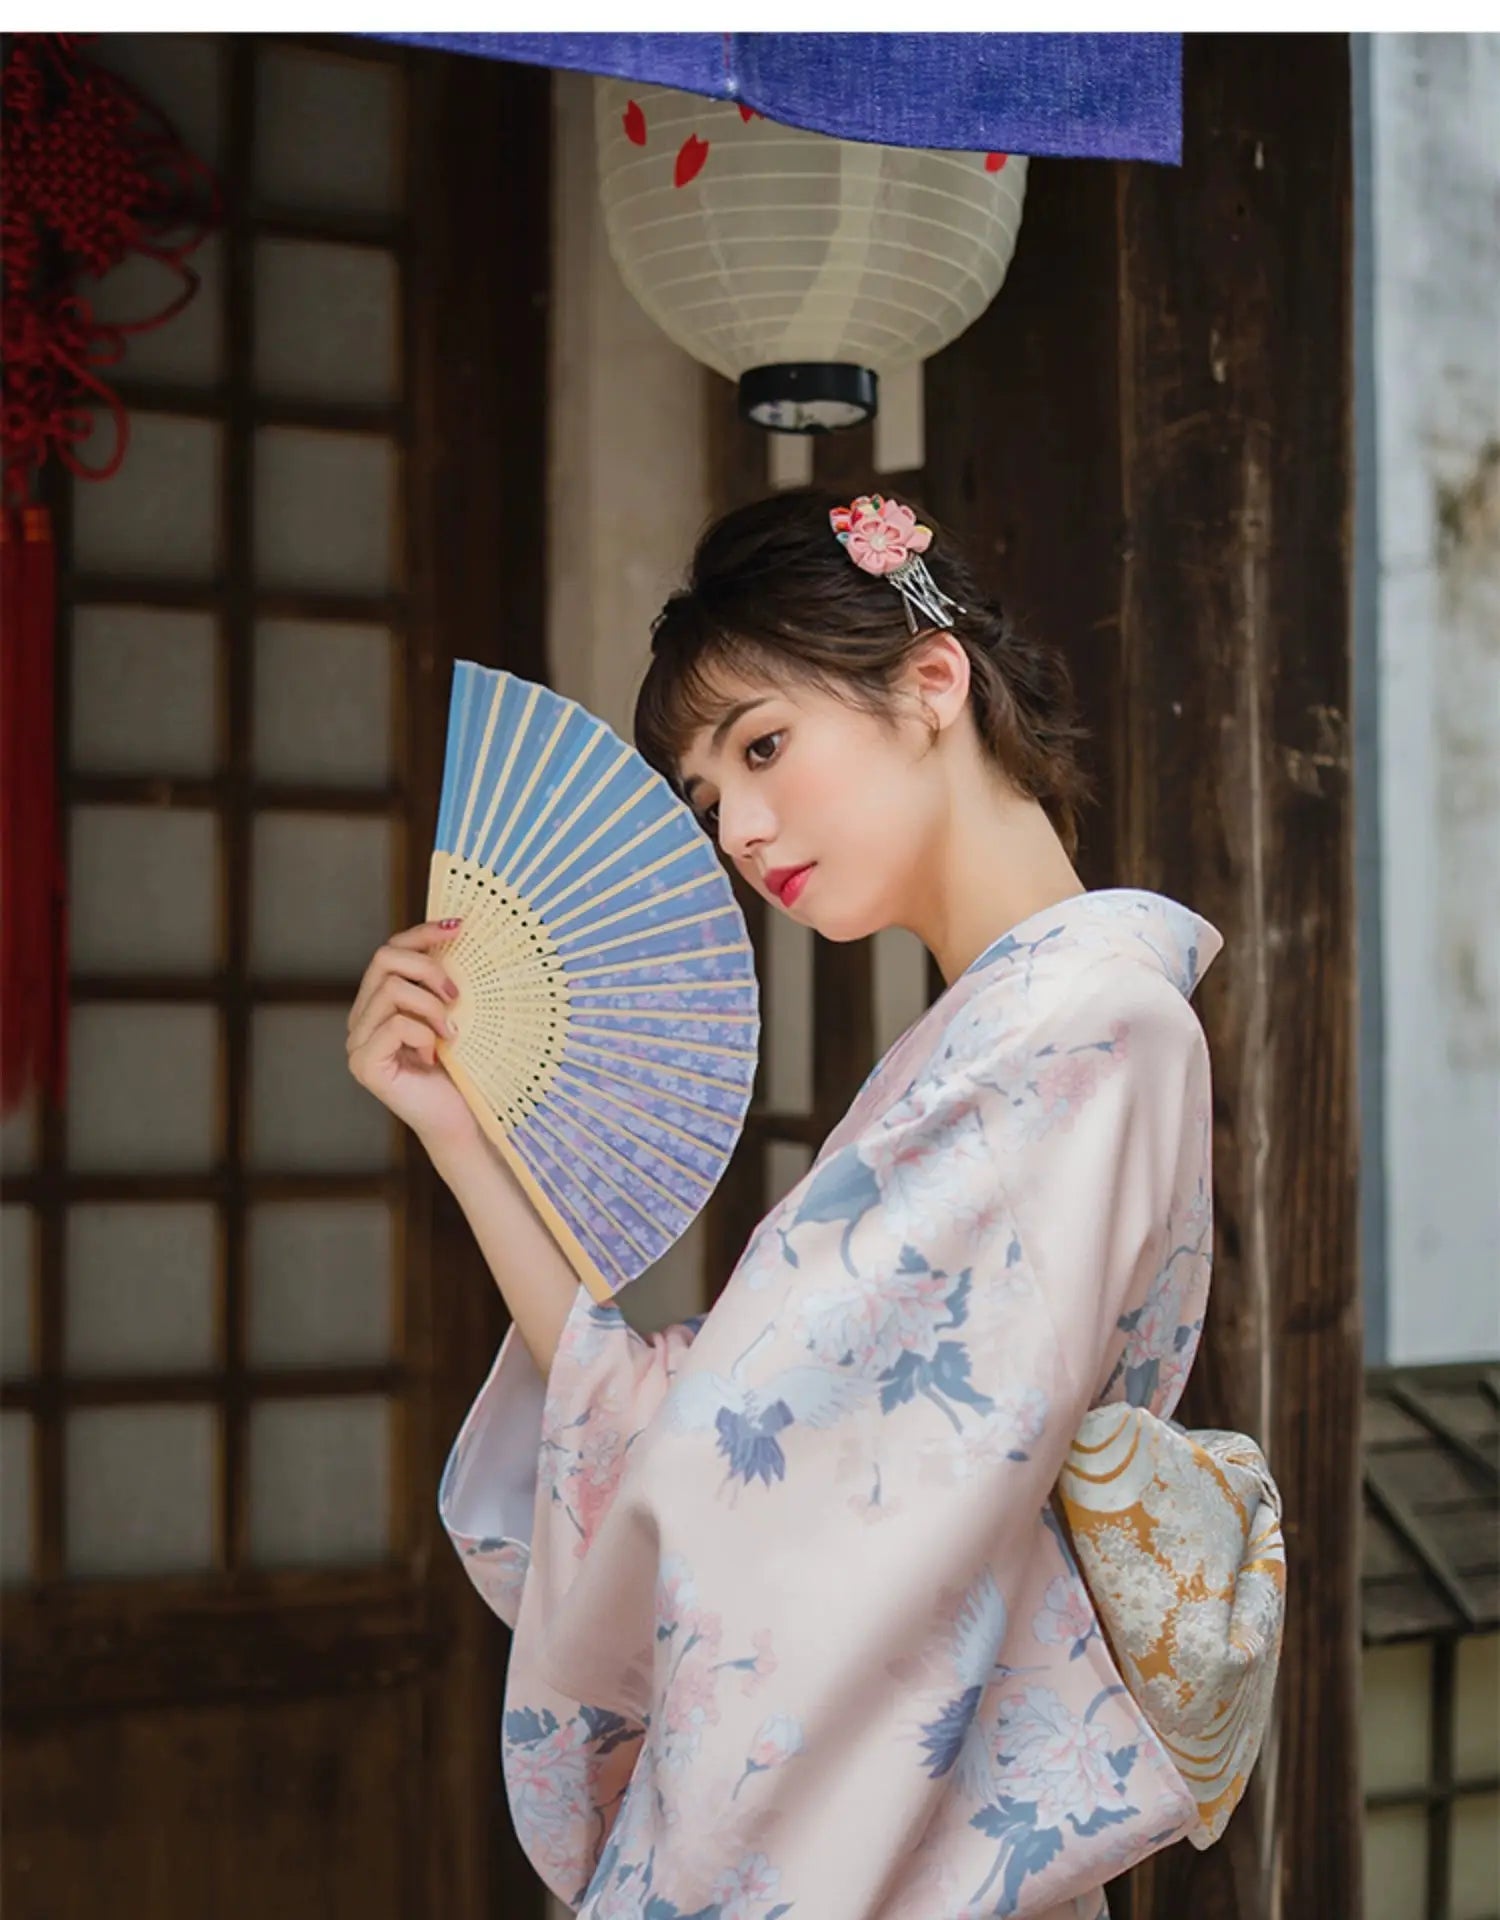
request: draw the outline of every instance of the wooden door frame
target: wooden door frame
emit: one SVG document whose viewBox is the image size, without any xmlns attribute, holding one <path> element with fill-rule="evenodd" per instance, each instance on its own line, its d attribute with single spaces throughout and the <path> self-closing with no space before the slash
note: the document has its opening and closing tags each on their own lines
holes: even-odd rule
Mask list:
<svg viewBox="0 0 1500 1920">
<path fill-rule="evenodd" d="M 433 844 L 453 662 L 466 657 L 542 682 L 548 678 L 546 644 L 549 348 L 552 271 L 552 75 L 545 69 L 424 50 L 413 56 L 414 153 L 422 158 L 410 199 L 419 237 L 410 322 L 414 351 L 414 458 L 411 485 L 413 641 L 409 654 L 412 782 L 431 812 L 414 844 Z M 443 1686 L 431 1692 L 421 1755 L 429 1849 L 422 1913 L 485 1920 L 495 1913 L 541 1919 L 545 1893 L 513 1834 L 500 1767 L 500 1719 L 510 1637 L 477 1596 L 436 1517 L 436 1488 L 447 1454 L 506 1328 L 504 1303 L 456 1203 L 409 1137 L 414 1192 L 413 1255 L 423 1259 L 433 1373 L 424 1448 L 431 1499 L 429 1595 L 440 1642 L 451 1648 Z M 425 914 L 426 869 L 408 875 L 408 917 L 413 922 Z"/>
</svg>

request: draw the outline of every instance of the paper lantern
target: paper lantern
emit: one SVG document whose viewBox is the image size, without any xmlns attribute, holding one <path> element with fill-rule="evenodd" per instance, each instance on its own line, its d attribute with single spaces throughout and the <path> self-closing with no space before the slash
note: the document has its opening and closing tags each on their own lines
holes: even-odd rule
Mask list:
<svg viewBox="0 0 1500 1920">
<path fill-rule="evenodd" d="M 601 77 L 595 84 L 601 195 L 611 251 L 632 294 L 669 336 L 697 359 L 739 382 L 741 410 L 768 429 L 811 432 L 858 424 L 876 411 L 879 375 L 927 358 L 962 333 L 998 293 L 1015 247 L 1025 191 L 1026 158 L 887 146 L 841 140 L 771 122 L 748 108 L 666 88 Z"/>
</svg>

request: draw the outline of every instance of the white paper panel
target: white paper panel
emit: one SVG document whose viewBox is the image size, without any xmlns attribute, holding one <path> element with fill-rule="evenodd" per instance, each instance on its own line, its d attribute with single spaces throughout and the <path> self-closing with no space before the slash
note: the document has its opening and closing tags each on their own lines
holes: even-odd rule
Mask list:
<svg viewBox="0 0 1500 1920">
<path fill-rule="evenodd" d="M 88 56 L 138 87 L 169 120 L 190 151 L 200 159 L 213 164 L 222 157 L 221 66 L 223 44 L 206 35 L 147 32 L 102 35 L 87 50 Z"/>
<path fill-rule="evenodd" d="M 1413 1920 L 1425 1912 L 1426 1838 L 1426 1813 L 1422 1807 L 1367 1810 L 1364 1827 L 1365 1920 Z"/>
<path fill-rule="evenodd" d="M 801 1143 L 771 1140 L 766 1147 L 764 1207 L 768 1211 L 799 1183 L 811 1165 L 814 1156 L 811 1148 Z"/>
<path fill-rule="evenodd" d="M 15 1411 L 0 1412 L 0 1585 L 16 1584 L 30 1578 L 33 1560 L 32 1532 L 33 1490 L 33 1422 L 28 1414 Z"/>
<path fill-rule="evenodd" d="M 401 76 L 390 62 L 315 54 L 279 47 L 263 50 L 259 65 L 254 180 L 259 196 L 275 205 L 389 215 L 400 208 Z"/>
<path fill-rule="evenodd" d="M 205 1370 L 217 1364 L 217 1212 L 208 1204 L 80 1204 L 70 1209 L 67 1224 L 65 1292 L 65 1356 L 69 1372 L 103 1374 Z"/>
<path fill-rule="evenodd" d="M 0 1375 L 9 1380 L 26 1376 L 32 1368 L 32 1305 L 35 1264 L 35 1216 L 31 1208 L 19 1206 L 0 1207 Z"/>
<path fill-rule="evenodd" d="M 375 951 L 396 926 L 393 898 L 393 823 L 387 818 L 276 812 L 261 812 L 253 824 L 251 964 L 262 977 L 332 977 L 358 981 Z"/>
<path fill-rule="evenodd" d="M 916 935 L 904 928 L 890 927 L 875 934 L 872 959 L 876 1059 L 880 1056 L 925 1013 L 928 1003 L 926 976 L 928 952 Z"/>
<path fill-rule="evenodd" d="M 1363 1700 L 1361 1718 L 1363 1753 L 1363 1785 L 1366 1793 L 1424 1787 L 1430 1771 L 1430 1691 L 1431 1648 L 1423 1642 L 1368 1648 L 1363 1655 Z"/>
<path fill-rule="evenodd" d="M 249 1159 L 253 1167 L 297 1171 L 373 1171 L 390 1166 L 395 1154 L 397 1121 L 349 1074 L 346 1049 L 347 1008 L 267 1007 L 254 1011 L 251 1032 L 251 1113 Z"/>
<path fill-rule="evenodd" d="M 393 1219 L 388 1205 L 374 1201 L 269 1203 L 253 1207 L 249 1221 L 249 1286 L 247 1352 L 255 1365 L 355 1364 L 384 1362 L 392 1356 Z"/>
<path fill-rule="evenodd" d="M 191 1172 L 207 1170 L 217 1160 L 220 1146 L 220 1022 L 216 1009 L 203 1006 L 89 1004 L 74 1008 L 71 1021 L 68 1112 L 68 1158 L 73 1171 Z"/>
<path fill-rule="evenodd" d="M 213 971 L 221 961 L 219 816 L 211 811 L 121 806 L 79 806 L 72 809 L 70 841 L 71 964 L 76 972 L 118 975 L 136 973 L 201 974 Z"/>
<path fill-rule="evenodd" d="M 255 379 L 261 391 L 276 397 L 390 404 L 399 398 L 399 277 L 396 256 L 372 247 L 268 238 L 258 242 L 255 259 Z"/>
<path fill-rule="evenodd" d="M 397 450 L 392 442 L 378 436 L 272 427 L 255 435 L 256 568 L 262 585 L 382 594 L 396 581 Z"/>
<path fill-rule="evenodd" d="M 258 1566 L 369 1564 L 388 1555 L 391 1475 L 391 1403 L 381 1396 L 264 1402 L 251 1410 L 249 1456 L 250 1559 Z"/>
<path fill-rule="evenodd" d="M 795 1114 L 810 1113 L 813 1101 L 812 1011 L 813 1007 L 813 932 L 775 909 L 767 916 L 763 974 L 765 993 L 763 1100 L 774 1111 Z"/>
<path fill-rule="evenodd" d="M 222 430 L 217 422 L 138 411 L 131 414 L 129 448 L 121 470 L 107 482 L 73 482 L 73 560 L 79 571 L 206 581 L 216 571 L 219 554 L 219 470 Z M 91 466 L 110 458 L 116 441 L 107 418 L 95 413 L 95 427 L 80 456 Z"/>
<path fill-rule="evenodd" d="M 215 620 L 208 614 L 101 606 L 76 608 L 72 618 L 72 765 L 79 772 L 203 776 L 217 766 L 217 653 Z"/>
<path fill-rule="evenodd" d="M 1457 1799 L 1452 1812 L 1451 1914 L 1454 1920 L 1493 1920 L 1500 1891 L 1500 1795 L 1492 1792 Z M 1491 1694 L 1488 1707 L 1492 1717 L 1500 1713 L 1500 1703 Z"/>
<path fill-rule="evenodd" d="M 15 1110 L 0 1122 L 0 1168 L 9 1174 L 29 1171 L 35 1163 L 36 1149 L 37 1115 L 36 1095 L 34 1090 L 28 1092 L 18 1104 Z"/>
<path fill-rule="evenodd" d="M 185 307 L 164 324 L 124 336 L 125 353 L 118 369 L 121 378 L 135 381 L 158 380 L 191 387 L 210 387 L 223 376 L 223 242 L 212 233 L 185 262 L 198 278 L 199 286 Z M 101 280 L 85 280 L 82 290 L 101 318 L 122 323 L 138 322 L 163 312 L 182 295 L 182 276 L 143 254 L 133 253 Z"/>
<path fill-rule="evenodd" d="M 205 1570 L 213 1565 L 216 1501 L 217 1419 L 209 1406 L 184 1406 L 87 1408 L 68 1415 L 65 1428 L 66 1568 L 77 1577 L 164 1575 Z"/>
<path fill-rule="evenodd" d="M 257 774 L 265 780 L 376 787 L 388 786 L 393 774 L 392 684 L 394 640 L 388 629 L 331 623 L 264 621 L 256 627 L 254 762 Z"/>
<path fill-rule="evenodd" d="M 1454 1753 L 1455 1777 L 1461 1781 L 1500 1777 L 1500 1632 L 1493 1631 L 1463 1638 L 1458 1642 Z"/>
</svg>

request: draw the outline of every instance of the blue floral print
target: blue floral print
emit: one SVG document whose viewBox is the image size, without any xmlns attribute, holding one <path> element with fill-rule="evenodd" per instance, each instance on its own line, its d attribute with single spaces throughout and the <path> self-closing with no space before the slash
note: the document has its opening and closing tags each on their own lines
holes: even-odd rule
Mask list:
<svg viewBox="0 0 1500 1920">
<path fill-rule="evenodd" d="M 1203 1037 L 1186 999 L 1219 945 L 1212 927 L 1172 901 L 1124 890 L 1063 901 L 997 940 L 886 1053 L 802 1180 L 760 1223 L 710 1312 L 647 1336 L 580 1292 L 545 1383 L 511 1338 L 465 1424 L 443 1482 L 442 1516 L 478 1591 L 514 1632 L 503 1729 L 506 1780 L 517 1833 L 542 1878 L 586 1920 L 1106 1920 L 1104 1882 L 1191 1827 L 1197 1807 L 1170 1755 L 1123 1684 L 1050 1497 L 1069 1445 L 1088 1407 L 1118 1399 L 1170 1416 L 1197 1348 L 1210 1278 L 1212 1100 Z"/>
</svg>

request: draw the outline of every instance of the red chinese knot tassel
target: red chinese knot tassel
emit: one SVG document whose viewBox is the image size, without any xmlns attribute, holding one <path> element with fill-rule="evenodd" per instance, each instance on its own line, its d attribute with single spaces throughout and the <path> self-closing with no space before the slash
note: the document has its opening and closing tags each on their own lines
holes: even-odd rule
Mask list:
<svg viewBox="0 0 1500 1920">
<path fill-rule="evenodd" d="M 0 1112 L 10 1113 L 34 1085 L 61 1105 L 66 1082 L 67 958 L 65 859 L 55 760 L 56 567 L 50 518 L 37 496 L 49 458 L 77 479 L 107 480 L 125 459 L 129 423 L 124 407 L 100 374 L 121 359 L 127 336 L 160 325 L 185 307 L 199 284 L 187 261 L 217 218 L 217 185 L 158 112 L 128 84 L 81 56 L 78 35 L 16 34 L 9 41 L 0 82 L 0 247 L 5 272 L 0 307 L 0 463 L 3 467 L 3 536 L 0 540 L 0 1082 Z M 108 274 L 133 252 L 144 253 L 175 275 L 176 289 L 165 310 L 123 322 L 100 321 L 76 283 Z M 102 411 L 112 430 L 103 456 L 87 464 L 80 453 Z"/>
</svg>

